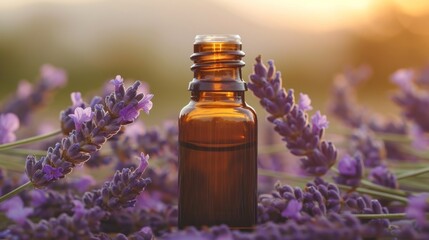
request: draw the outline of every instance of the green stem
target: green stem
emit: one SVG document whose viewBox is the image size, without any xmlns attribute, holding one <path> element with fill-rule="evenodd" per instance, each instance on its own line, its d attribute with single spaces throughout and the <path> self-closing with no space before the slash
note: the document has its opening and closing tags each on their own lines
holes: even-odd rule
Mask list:
<svg viewBox="0 0 429 240">
<path fill-rule="evenodd" d="M 401 146 L 401 150 L 402 149 L 411 154 L 420 158 L 427 160 L 429 159 L 429 151 L 427 151 L 417 150 L 410 146 Z"/>
<path fill-rule="evenodd" d="M 408 179 L 403 179 L 403 181 L 401 181 L 401 185 L 402 187 L 407 189 L 411 189 L 415 191 L 422 191 L 429 192 L 429 185 L 424 182 L 426 181 L 412 181 Z"/>
<path fill-rule="evenodd" d="M 6 159 L 0 158 L 0 168 L 4 168 L 10 170 L 21 172 L 23 172 L 24 168 L 24 164 L 21 164 L 17 162 L 8 160 Z"/>
<path fill-rule="evenodd" d="M 393 194 L 401 196 L 406 197 L 409 195 L 408 193 L 402 190 L 389 188 L 375 184 L 369 181 L 365 180 L 361 180 L 361 185 L 368 188 L 375 190 L 381 191 L 386 193 Z"/>
<path fill-rule="evenodd" d="M 406 172 L 397 176 L 397 181 L 402 180 L 407 178 L 416 176 L 427 173 L 429 172 L 429 167 L 425 167 L 427 168 L 424 168 L 416 170 Z"/>
<path fill-rule="evenodd" d="M 381 197 L 385 199 L 393 200 L 398 201 L 404 203 L 408 203 L 408 199 L 404 197 L 395 195 L 396 194 L 391 194 L 374 190 L 369 189 L 360 187 L 353 189 L 352 187 L 344 185 L 338 184 L 337 185 L 338 187 L 343 190 L 348 191 L 355 191 L 361 193 L 366 194 L 377 197 Z"/>
<path fill-rule="evenodd" d="M 17 148 L 15 149 L 7 149 L 3 151 L 0 152 L 0 154 L 15 156 L 26 156 L 31 155 L 38 156 L 42 156 L 46 155 L 46 151 L 30 149 Z"/>
<path fill-rule="evenodd" d="M 0 151 L 1 151 L 12 148 L 18 146 L 34 142 L 49 138 L 57 135 L 61 133 L 61 130 L 58 130 L 53 132 L 41 135 L 28 138 L 17 141 L 11 143 L 3 144 L 0 145 Z"/>
<path fill-rule="evenodd" d="M 399 143 L 403 143 L 407 144 L 411 142 L 411 140 L 408 136 L 400 134 L 384 133 L 378 132 L 374 132 L 377 138 L 387 141 Z M 353 134 L 353 130 L 352 130 L 345 128 L 331 128 L 329 132 L 350 136 Z"/>
<path fill-rule="evenodd" d="M 288 174 L 270 170 L 258 168 L 258 175 L 265 176 L 280 178 L 295 182 L 303 184 L 307 184 L 311 179 L 304 177 L 299 177 L 293 176 Z"/>
<path fill-rule="evenodd" d="M 28 182 L 18 187 L 4 195 L 0 197 L 0 202 L 2 202 L 18 194 L 23 191 L 32 186 L 32 185 L 31 181 L 28 181 Z"/>
<path fill-rule="evenodd" d="M 366 194 L 377 197 L 383 197 L 381 198 L 397 201 L 404 203 L 408 203 L 408 199 L 405 197 L 396 195 L 396 193 L 393 194 L 361 187 L 355 188 L 355 189 L 349 186 L 338 184 L 337 185 L 338 187 L 343 190 L 348 191 L 356 191 L 360 193 Z M 289 180 L 303 183 L 307 183 L 310 179 L 303 177 L 295 177 L 287 174 L 281 173 L 274 171 L 262 169 L 258 169 L 259 175 L 262 175 L 283 178 Z"/>
<path fill-rule="evenodd" d="M 409 195 L 408 193 L 402 190 L 389 188 L 375 184 L 367 180 L 363 179 L 362 179 L 360 183 L 362 184 L 360 185 L 369 189 L 375 190 L 390 194 L 399 196 L 406 197 Z M 332 167 L 331 170 L 332 171 L 338 174 L 339 172 L 337 168 Z"/>
<path fill-rule="evenodd" d="M 404 213 L 393 213 L 389 214 L 355 214 L 353 215 L 360 219 L 402 219 L 406 217 L 406 214 Z"/>
</svg>

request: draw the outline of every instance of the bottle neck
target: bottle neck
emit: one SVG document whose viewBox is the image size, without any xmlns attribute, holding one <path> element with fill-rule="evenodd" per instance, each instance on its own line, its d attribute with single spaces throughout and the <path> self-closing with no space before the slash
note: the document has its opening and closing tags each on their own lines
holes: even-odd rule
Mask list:
<svg viewBox="0 0 429 240">
<path fill-rule="evenodd" d="M 221 92 L 236 91 L 246 91 L 247 87 L 241 76 L 241 69 L 244 65 L 242 59 L 244 53 L 241 49 L 241 43 L 237 42 L 199 42 L 194 44 L 194 53 L 190 56 L 194 63 L 191 68 L 194 73 L 194 77 L 189 86 L 189 91 L 217 91 Z"/>
<path fill-rule="evenodd" d="M 191 99 L 196 102 L 220 102 L 236 104 L 244 104 L 245 102 L 244 96 L 244 91 L 227 91 L 223 92 L 217 91 L 192 91 L 191 94 Z"/>
</svg>

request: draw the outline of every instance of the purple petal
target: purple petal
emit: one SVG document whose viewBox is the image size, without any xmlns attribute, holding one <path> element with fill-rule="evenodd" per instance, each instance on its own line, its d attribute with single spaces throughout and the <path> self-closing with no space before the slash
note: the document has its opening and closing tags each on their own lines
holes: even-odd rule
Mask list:
<svg viewBox="0 0 429 240">
<path fill-rule="evenodd" d="M 78 107 L 82 105 L 83 101 L 81 95 L 81 93 L 79 92 L 72 92 L 71 95 L 71 99 L 74 107 Z"/>
<path fill-rule="evenodd" d="M 60 87 L 65 85 L 67 81 L 67 77 L 65 71 L 61 69 L 48 64 L 46 64 L 41 67 L 41 77 L 44 82 L 51 88 L 53 88 Z"/>
<path fill-rule="evenodd" d="M 138 109 L 142 109 L 146 114 L 149 114 L 149 112 L 151 109 L 153 105 L 153 102 L 152 104 L 151 99 L 155 96 L 152 94 L 145 94 L 143 98 L 138 104 Z"/>
<path fill-rule="evenodd" d="M 318 132 L 319 130 L 324 129 L 328 127 L 328 123 L 327 118 L 325 115 L 321 115 L 320 111 L 318 111 L 312 116 L 311 121 L 313 126 L 313 130 L 314 132 Z"/>
<path fill-rule="evenodd" d="M 115 86 L 115 90 L 118 90 L 119 87 L 123 85 L 123 78 L 119 75 L 117 75 L 114 80 L 113 78 L 110 82 Z"/>
<path fill-rule="evenodd" d="M 413 86 L 413 81 L 412 83 L 415 74 L 413 70 L 409 69 L 399 69 L 393 74 L 391 78 L 391 82 L 395 84 L 405 91 L 409 91 L 411 90 Z"/>
<path fill-rule="evenodd" d="M 298 103 L 298 109 L 304 112 L 313 109 L 311 105 L 311 100 L 307 94 L 300 93 L 300 95 Z"/>
<path fill-rule="evenodd" d="M 302 203 L 295 199 L 290 199 L 292 200 L 289 200 L 287 207 L 284 209 L 281 215 L 284 217 L 290 218 L 294 218 L 298 216 L 302 208 Z"/>
<path fill-rule="evenodd" d="M 148 164 L 149 157 L 150 156 L 146 154 L 146 155 L 142 152 L 140 155 L 140 163 L 138 167 L 136 169 L 137 172 L 144 172 L 144 171 L 147 167 L 149 163 Z"/>
<path fill-rule="evenodd" d="M 57 168 L 53 167 L 48 164 L 45 164 L 42 169 L 44 174 L 45 174 L 45 178 L 47 181 L 56 180 L 64 176 L 62 173 L 63 168 Z"/>
</svg>

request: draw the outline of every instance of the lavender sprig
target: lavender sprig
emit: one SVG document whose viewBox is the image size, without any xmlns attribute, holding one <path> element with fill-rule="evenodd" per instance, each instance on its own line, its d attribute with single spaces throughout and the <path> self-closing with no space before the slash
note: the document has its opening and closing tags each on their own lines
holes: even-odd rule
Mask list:
<svg viewBox="0 0 429 240">
<path fill-rule="evenodd" d="M 358 187 L 363 176 L 363 165 L 361 155 L 358 153 L 353 156 L 353 157 L 349 155 L 346 155 L 339 161 L 338 166 L 339 175 L 335 177 L 334 178 L 335 182 L 339 184 L 347 185 L 353 187 Z"/>
<path fill-rule="evenodd" d="M 105 182 L 102 188 L 91 192 L 86 192 L 83 197 L 83 200 L 87 208 L 91 208 L 97 206 L 107 211 L 111 211 L 115 209 L 131 207 L 135 204 L 137 195 L 141 193 L 150 182 L 150 179 L 142 177 L 144 171 L 148 165 L 148 160 L 149 156 L 142 153 L 140 157 L 140 165 L 134 170 L 127 168 L 122 169 L 122 171 L 116 171 L 112 180 Z"/>
<path fill-rule="evenodd" d="M 393 74 L 391 80 L 395 84 L 402 90 L 395 95 L 394 94 L 393 101 L 401 107 L 403 112 L 404 117 L 405 117 L 416 124 L 425 132 L 429 132 L 429 114 L 427 110 L 427 106 L 429 103 L 429 94 L 425 91 L 418 89 L 414 82 L 413 82 L 415 74 L 413 70 L 407 69 L 400 69 Z"/>
<path fill-rule="evenodd" d="M 0 144 L 3 144 L 12 142 L 16 140 L 16 137 L 15 132 L 19 127 L 20 123 L 18 117 L 13 113 L 7 113 L 3 114 L 0 114 Z"/>
<path fill-rule="evenodd" d="M 269 114 L 268 120 L 275 125 L 275 129 L 283 138 L 292 154 L 301 157 L 302 167 L 307 174 L 318 176 L 324 175 L 335 162 L 337 157 L 337 151 L 331 142 L 322 141 L 324 130 L 328 124 L 326 117 L 317 112 L 311 117 L 311 123 L 308 123 L 308 118 L 306 111 L 311 109 L 309 96 L 302 94 L 300 96 L 299 104 L 295 103 L 293 91 L 291 88 L 288 92 L 282 87 L 282 82 L 280 72 L 276 72 L 273 61 L 268 62 L 269 65 L 268 70 L 261 61 L 260 55 L 256 60 L 254 67 L 254 73 L 250 75 L 250 79 L 248 86 L 255 96 L 261 99 L 260 102 Z"/>
<path fill-rule="evenodd" d="M 139 82 L 135 83 L 125 91 L 121 78 L 117 77 L 116 79 L 111 81 L 115 84 L 115 91 L 105 98 L 104 104 L 96 104 L 93 112 L 90 107 L 84 109 L 77 107 L 74 112 L 75 113 L 68 115 L 74 120 L 75 128 L 68 136 L 64 138 L 52 148 L 49 148 L 47 155 L 37 160 L 35 156 L 28 156 L 26 164 L 26 172 L 33 185 L 37 188 L 45 186 L 51 182 L 64 177 L 66 174 L 70 173 L 75 166 L 84 163 L 89 159 L 91 154 L 98 151 L 105 142 L 119 131 L 122 126 L 132 123 L 139 115 L 140 110 L 144 110 L 147 114 L 152 106 L 151 98 L 154 96 L 150 94 L 145 95 L 137 93 Z"/>
<path fill-rule="evenodd" d="M 299 187 L 294 188 L 288 185 L 281 185 L 277 183 L 274 191 L 270 194 L 263 194 L 259 196 L 258 211 L 258 222 L 263 223 L 268 221 L 279 222 L 283 222 L 288 219 L 292 219 L 301 221 L 311 217 L 325 215 L 330 212 L 340 212 L 341 208 L 341 199 L 339 189 L 333 184 L 326 183 L 321 178 L 316 178 L 314 183 L 308 183 L 305 189 L 297 188 Z"/>
<path fill-rule="evenodd" d="M 362 127 L 355 130 L 350 138 L 351 146 L 350 152 L 354 153 L 355 152 L 360 152 L 362 155 L 362 160 L 365 167 L 373 168 L 381 165 L 386 158 L 386 150 L 383 141 L 376 139 L 372 131 L 366 127 Z"/>
<path fill-rule="evenodd" d="M 21 123 L 25 124 L 29 122 L 31 112 L 35 109 L 41 107 L 45 103 L 48 96 L 55 90 L 59 88 L 64 86 L 67 82 L 67 77 L 65 72 L 63 69 L 57 68 L 51 65 L 46 64 L 41 67 L 40 72 L 40 79 L 37 84 L 33 86 L 29 83 L 25 81 L 21 81 L 19 85 L 16 93 L 5 105 L 1 112 L 6 113 L 8 112 L 16 114 L 21 122 Z"/>
<path fill-rule="evenodd" d="M 100 224 L 100 220 L 106 216 L 106 213 L 97 207 L 76 212 L 71 216 L 64 213 L 58 217 L 47 220 L 42 220 L 38 223 L 34 223 L 28 220 L 22 225 L 15 225 L 10 227 L 5 234 L 7 238 L 5 239 L 20 239 L 24 240 L 41 239 L 49 240 L 66 239 L 89 239 L 99 232 Z"/>
<path fill-rule="evenodd" d="M 386 166 L 382 165 L 372 169 L 368 178 L 372 182 L 376 184 L 390 188 L 397 189 L 398 187 L 398 183 L 395 174 L 389 171 L 389 170 Z"/>
</svg>

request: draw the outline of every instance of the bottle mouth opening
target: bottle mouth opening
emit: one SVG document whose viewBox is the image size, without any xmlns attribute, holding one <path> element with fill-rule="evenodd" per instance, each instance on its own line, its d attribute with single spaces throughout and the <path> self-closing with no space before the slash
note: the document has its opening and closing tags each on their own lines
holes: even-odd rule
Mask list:
<svg viewBox="0 0 429 240">
<path fill-rule="evenodd" d="M 239 35 L 235 34 L 205 34 L 203 35 L 196 35 L 194 42 L 194 44 L 203 43 L 217 42 L 232 43 L 241 44 L 241 38 Z"/>
</svg>

